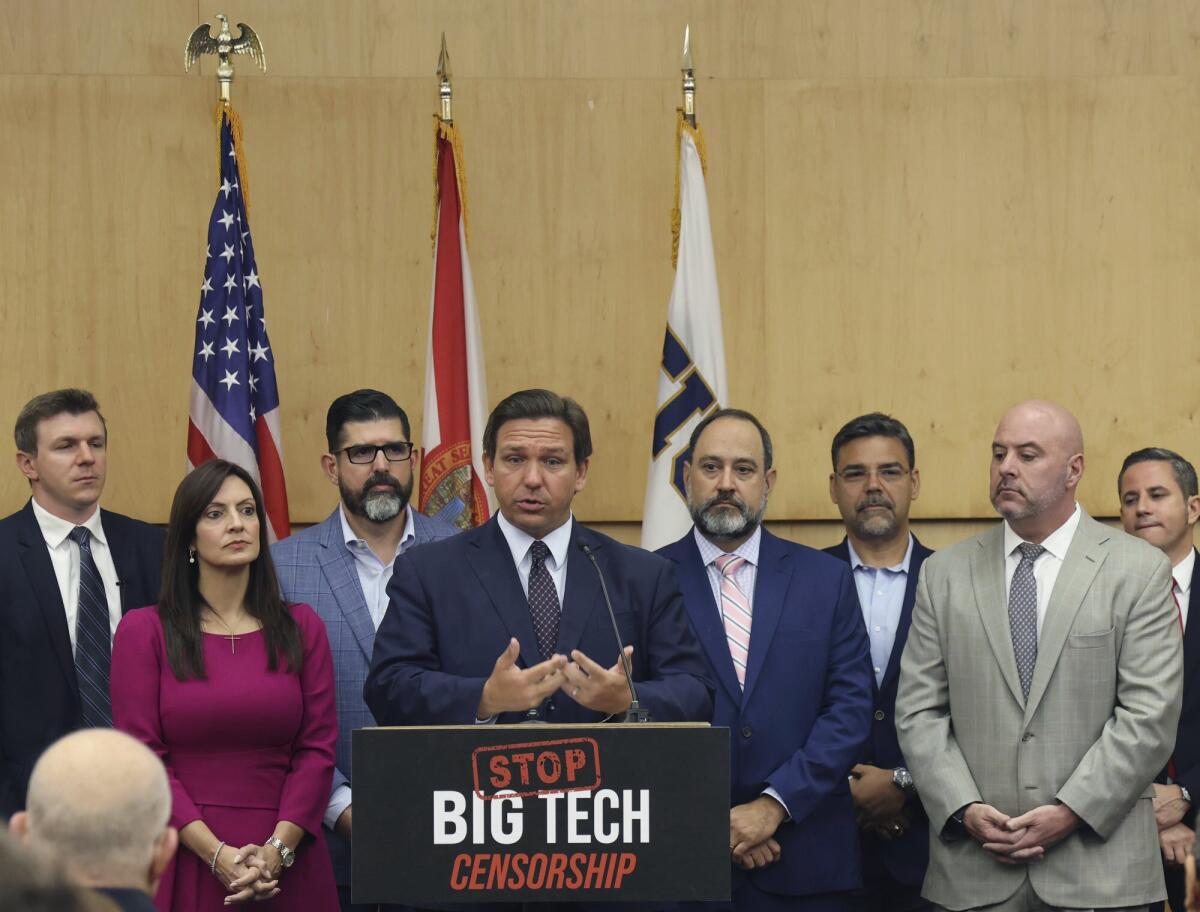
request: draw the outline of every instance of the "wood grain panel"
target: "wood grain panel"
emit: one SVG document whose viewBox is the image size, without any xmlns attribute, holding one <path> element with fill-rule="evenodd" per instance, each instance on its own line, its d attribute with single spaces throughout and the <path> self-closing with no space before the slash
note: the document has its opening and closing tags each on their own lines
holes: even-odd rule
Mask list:
<svg viewBox="0 0 1200 912">
<path fill-rule="evenodd" d="M 471 248 L 492 399 L 525 385 L 547 385 L 580 398 L 593 419 L 597 457 L 578 515 L 633 530 L 640 514 L 662 326 L 670 285 L 669 234 L 680 30 L 693 26 L 733 403 L 759 412 L 776 437 L 781 479 L 769 516 L 807 541 L 836 518 L 826 493 L 829 438 L 847 417 L 877 407 L 899 415 L 915 435 L 925 488 L 913 514 L 949 538 L 987 517 L 986 448 L 1000 410 L 1028 394 L 1056 397 L 1081 415 L 1089 448 L 1082 503 L 1099 515 L 1115 512 L 1114 474 L 1124 453 L 1152 442 L 1200 455 L 1200 358 L 1190 331 L 1200 273 L 1200 80 L 1200 3 L 1190 0 L 1114 3 L 1103 0 L 788 0 L 635 2 L 423 0 L 245 1 L 223 9 L 261 32 L 272 67 L 261 77 L 242 59 L 234 95 L 245 120 L 255 238 L 282 392 L 285 455 L 294 519 L 311 523 L 329 510 L 331 491 L 317 472 L 326 406 L 335 395 L 365 384 L 391 391 L 419 426 L 429 301 L 433 70 L 443 29 L 454 59 L 456 114 L 465 140 L 471 209 Z M 7 426 L 29 395 L 67 382 L 88 385 L 101 397 L 113 433 L 110 506 L 161 521 L 182 468 L 190 353 L 205 226 L 213 192 L 212 61 L 185 78 L 181 46 L 196 22 L 215 11 L 194 1 L 0 0 L 0 170 L 10 177 L 0 209 L 0 419 Z M 0 474 L 0 511 L 18 507 L 27 490 L 14 469 Z"/>
</svg>

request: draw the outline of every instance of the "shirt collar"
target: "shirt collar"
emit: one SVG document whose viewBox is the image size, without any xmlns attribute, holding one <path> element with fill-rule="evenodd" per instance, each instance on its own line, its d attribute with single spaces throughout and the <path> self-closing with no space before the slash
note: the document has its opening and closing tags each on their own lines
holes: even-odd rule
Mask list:
<svg viewBox="0 0 1200 912">
<path fill-rule="evenodd" d="M 344 504 L 339 503 L 338 511 L 344 541 L 348 548 L 353 549 L 354 545 L 360 544 L 369 546 L 365 540 L 359 537 L 350 525 L 346 516 Z M 405 517 L 404 531 L 397 545 L 396 552 L 397 557 L 402 552 L 410 541 L 415 539 L 414 525 L 410 505 L 406 505 L 404 509 Z"/>
<path fill-rule="evenodd" d="M 758 565 L 762 534 L 762 528 L 760 524 L 755 530 L 753 534 L 732 553 L 742 558 L 754 567 Z M 698 528 L 693 527 L 694 536 L 701 554 L 702 562 L 706 567 L 722 556 L 728 553 L 711 542 L 701 534 Z"/>
<path fill-rule="evenodd" d="M 905 554 L 901 561 L 893 566 L 880 568 L 867 565 L 861 560 L 848 536 L 846 540 L 849 551 L 852 570 L 857 570 L 860 566 L 869 569 L 881 569 L 895 573 L 905 573 L 909 571 L 913 548 L 913 537 L 910 531 L 908 538 L 908 543 Z"/>
<path fill-rule="evenodd" d="M 51 513 L 40 505 L 35 498 L 30 498 L 36 521 L 49 548 L 54 549 L 59 547 L 76 527 L 76 525 Z M 86 521 L 80 524 L 88 529 L 92 537 L 107 546 L 101 522 L 101 510 L 97 507 Z"/>
<path fill-rule="evenodd" d="M 1189 593 L 1196 557 L 1196 550 L 1193 548 L 1188 550 L 1187 556 L 1172 568 L 1172 575 L 1181 593 Z"/>
<path fill-rule="evenodd" d="M 510 549 L 515 565 L 520 566 L 528 554 L 530 547 L 536 539 L 514 525 L 506 519 L 502 512 L 497 511 L 497 523 Z M 560 569 L 565 566 L 574 521 L 573 514 L 570 514 L 567 521 L 541 539 L 549 550 L 554 570 Z"/>
<path fill-rule="evenodd" d="M 1080 522 L 1082 514 L 1081 508 L 1076 502 L 1074 510 L 1068 519 L 1041 542 L 1041 546 L 1054 557 L 1060 561 L 1064 560 L 1072 540 Z M 1004 521 L 1004 537 L 1005 555 L 1012 555 L 1019 545 L 1025 541 L 1012 529 L 1009 523 Z"/>
</svg>

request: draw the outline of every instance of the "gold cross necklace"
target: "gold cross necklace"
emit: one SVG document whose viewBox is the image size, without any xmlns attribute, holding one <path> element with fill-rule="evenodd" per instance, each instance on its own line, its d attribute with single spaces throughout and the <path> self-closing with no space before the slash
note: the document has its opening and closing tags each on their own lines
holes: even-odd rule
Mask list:
<svg viewBox="0 0 1200 912">
<path fill-rule="evenodd" d="M 231 654 L 236 654 L 236 643 L 240 638 L 241 634 L 234 634 L 233 629 L 212 607 L 206 604 L 205 607 L 225 629 L 228 633 L 221 635 L 229 640 L 231 648 Z"/>
</svg>

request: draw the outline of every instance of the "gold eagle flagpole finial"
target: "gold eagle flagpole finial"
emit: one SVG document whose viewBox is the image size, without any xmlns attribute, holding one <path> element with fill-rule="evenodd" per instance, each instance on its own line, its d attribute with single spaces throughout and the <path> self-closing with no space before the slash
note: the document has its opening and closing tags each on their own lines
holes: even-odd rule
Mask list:
<svg viewBox="0 0 1200 912">
<path fill-rule="evenodd" d="M 214 54 L 218 56 L 217 76 L 220 86 L 220 99 L 225 106 L 230 104 L 230 87 L 235 74 L 229 55 L 236 54 L 249 55 L 257 64 L 262 72 L 266 71 L 265 53 L 261 41 L 255 31 L 245 23 L 238 23 L 239 33 L 236 37 L 231 33 L 227 16 L 218 13 L 216 18 L 221 22 L 220 32 L 214 37 L 209 24 L 205 23 L 197 27 L 190 36 L 185 47 L 185 72 L 188 72 L 201 55 Z"/>
<path fill-rule="evenodd" d="M 690 44 L 690 25 L 686 25 L 685 29 L 681 67 L 682 74 L 683 106 L 683 115 L 689 125 L 695 127 L 696 123 L 695 106 L 695 84 L 694 69 Z"/>
<path fill-rule="evenodd" d="M 441 38 L 441 45 L 438 63 L 437 75 L 439 79 L 440 121 L 448 124 L 453 122 L 452 109 L 451 62 L 447 47 L 445 33 L 443 32 Z"/>
</svg>

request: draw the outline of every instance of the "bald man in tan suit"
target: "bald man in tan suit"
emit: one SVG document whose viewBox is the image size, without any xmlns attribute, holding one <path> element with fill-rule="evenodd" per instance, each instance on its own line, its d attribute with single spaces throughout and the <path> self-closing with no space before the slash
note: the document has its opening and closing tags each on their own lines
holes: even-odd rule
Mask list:
<svg viewBox="0 0 1200 912">
<path fill-rule="evenodd" d="M 900 744 L 931 822 L 931 859 L 922 895 L 951 910 L 1138 909 L 1165 897 L 1152 803 L 1152 781 L 1170 756 L 1179 713 L 1183 654 L 1166 556 L 1150 545 L 1091 519 L 1074 500 L 1084 466 L 1082 433 L 1073 415 L 1053 403 L 1032 400 L 1009 409 L 998 426 L 992 446 L 990 495 L 1004 522 L 977 537 L 936 553 L 923 566 L 901 673 L 896 715 Z"/>
</svg>

